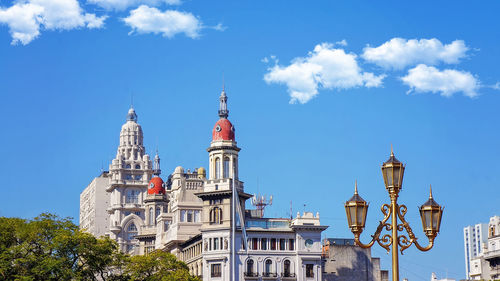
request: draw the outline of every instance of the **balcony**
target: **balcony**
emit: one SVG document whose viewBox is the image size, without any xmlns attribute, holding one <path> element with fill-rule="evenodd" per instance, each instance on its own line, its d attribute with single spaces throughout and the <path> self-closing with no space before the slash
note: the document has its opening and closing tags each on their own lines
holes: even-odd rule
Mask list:
<svg viewBox="0 0 500 281">
<path fill-rule="evenodd" d="M 259 277 L 258 273 L 254 272 L 244 272 L 244 275 L 245 279 L 258 279 Z"/>
<path fill-rule="evenodd" d="M 493 260 L 500 260 L 500 250 L 495 250 L 493 251 L 489 251 L 484 253 L 484 259 L 488 261 Z"/>
<path fill-rule="evenodd" d="M 110 231 L 114 233 L 115 234 L 119 233 L 121 231 L 121 227 L 117 225 L 113 226 L 111 226 L 110 229 Z"/>
<path fill-rule="evenodd" d="M 262 274 L 262 278 L 268 280 L 276 280 L 278 276 L 277 273 L 265 272 Z"/>
<path fill-rule="evenodd" d="M 281 273 L 281 279 L 284 280 L 296 280 L 297 278 L 296 279 L 296 274 L 294 273 Z"/>
</svg>

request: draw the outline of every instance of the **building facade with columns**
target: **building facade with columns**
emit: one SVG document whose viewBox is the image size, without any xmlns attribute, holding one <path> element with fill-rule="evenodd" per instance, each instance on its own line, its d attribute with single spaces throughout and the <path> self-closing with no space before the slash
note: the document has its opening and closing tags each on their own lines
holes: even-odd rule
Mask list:
<svg viewBox="0 0 500 281">
<path fill-rule="evenodd" d="M 117 241 L 122 251 L 132 254 L 147 254 L 154 250 L 162 250 L 170 252 L 186 262 L 192 274 L 199 276 L 206 280 L 322 280 L 321 259 L 321 232 L 328 227 L 320 224 L 319 214 L 308 213 L 298 214 L 294 219 L 266 218 L 245 208 L 245 202 L 253 196 L 245 192 L 244 184 L 239 178 L 239 149 L 235 137 L 235 128 L 228 118 L 227 95 L 223 89 L 219 99 L 219 117 L 212 130 L 212 140 L 208 148 L 208 174 L 203 167 L 186 171 L 180 166 L 162 180 L 158 154 L 152 162 L 143 147 L 143 134 L 134 109 L 130 109 L 120 135 L 120 144 L 116 157 L 110 165 L 109 180 L 104 189 L 109 197 L 107 209 L 109 225 L 106 235 Z M 80 217 L 89 218 L 84 214 L 87 209 L 80 208 Z M 91 228 L 86 228 L 82 220 L 81 227 L 96 235 Z"/>
</svg>

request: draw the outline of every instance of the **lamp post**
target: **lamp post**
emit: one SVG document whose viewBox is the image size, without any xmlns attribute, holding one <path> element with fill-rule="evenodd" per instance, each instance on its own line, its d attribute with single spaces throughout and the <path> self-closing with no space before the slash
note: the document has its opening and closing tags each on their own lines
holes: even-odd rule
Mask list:
<svg viewBox="0 0 500 281">
<path fill-rule="evenodd" d="M 381 210 L 384 215 L 383 219 L 379 224 L 371 240 L 368 244 L 363 244 L 360 240 L 360 236 L 364 228 L 369 204 L 358 194 L 357 185 L 357 181 L 355 184 L 355 191 L 353 197 L 345 203 L 345 208 L 349 226 L 355 237 L 355 243 L 363 248 L 370 248 L 376 242 L 388 252 L 392 249 L 392 281 L 399 281 L 399 257 L 398 248 L 401 253 L 413 244 L 421 251 L 428 251 L 433 247 L 435 238 L 439 232 L 443 208 L 435 202 L 432 196 L 432 186 L 430 189 L 430 195 L 428 201 L 419 208 L 423 229 L 429 241 L 428 245 L 424 247 L 419 244 L 409 224 L 404 218 L 408 208 L 404 205 L 399 205 L 397 201 L 402 185 L 405 165 L 396 159 L 391 146 L 391 154 L 389 159 L 382 164 L 382 172 L 386 189 L 388 191 L 391 203 L 382 205 Z M 384 228 L 390 233 L 380 236 Z M 406 229 L 407 235 L 397 232 L 402 232 Z M 387 222 L 391 217 L 391 223 Z"/>
</svg>

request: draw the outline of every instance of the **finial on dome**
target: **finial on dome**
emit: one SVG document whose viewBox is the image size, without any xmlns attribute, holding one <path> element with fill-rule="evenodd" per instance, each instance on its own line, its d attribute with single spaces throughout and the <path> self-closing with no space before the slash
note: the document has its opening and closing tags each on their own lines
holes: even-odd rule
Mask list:
<svg viewBox="0 0 500 281">
<path fill-rule="evenodd" d="M 154 158 L 153 169 L 153 173 L 155 176 L 159 176 L 161 174 L 160 163 L 160 158 L 158 154 L 158 149 L 156 149 L 156 154 Z"/>
<path fill-rule="evenodd" d="M 433 199 L 432 192 L 432 185 L 430 185 L 430 192 L 429 199 Z"/>
<path fill-rule="evenodd" d="M 393 145 L 391 142 L 391 156 L 394 156 L 393 149 Z"/>
<path fill-rule="evenodd" d="M 131 106 L 128 112 L 127 117 L 127 121 L 131 121 L 136 122 L 137 120 L 137 115 L 134 109 L 131 104 Z"/>
<path fill-rule="evenodd" d="M 357 195 L 358 193 L 357 184 L 357 180 L 355 180 L 355 190 L 354 194 Z"/>
<path fill-rule="evenodd" d="M 219 117 L 224 118 L 226 119 L 228 116 L 229 110 L 228 112 L 227 105 L 227 97 L 226 95 L 224 81 L 223 84 L 223 88 L 219 99 L 220 101 L 220 107 L 218 112 L 219 116 Z"/>
</svg>

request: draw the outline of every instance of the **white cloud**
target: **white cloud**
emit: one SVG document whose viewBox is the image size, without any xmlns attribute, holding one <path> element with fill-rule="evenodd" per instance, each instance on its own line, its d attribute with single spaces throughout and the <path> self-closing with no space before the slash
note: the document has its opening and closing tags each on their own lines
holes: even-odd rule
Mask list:
<svg viewBox="0 0 500 281">
<path fill-rule="evenodd" d="M 446 69 L 441 71 L 432 66 L 428 66 L 421 64 L 409 70 L 407 75 L 400 79 L 411 88 L 409 92 L 413 91 L 418 92 L 424 92 L 439 93 L 443 96 L 450 97 L 454 94 L 462 91 L 464 95 L 472 98 L 478 95 L 477 91 L 481 87 L 479 81 L 469 72 Z"/>
<path fill-rule="evenodd" d="M 391 69 L 400 70 L 406 67 L 420 64 L 435 65 L 441 62 L 449 64 L 454 64 L 459 63 L 460 59 L 464 58 L 468 49 L 463 40 L 456 40 L 449 44 L 443 45 L 437 38 L 416 40 L 417 39 L 408 40 L 401 38 L 394 38 L 377 47 L 372 47 L 368 46 L 364 48 L 364 53 L 360 56 L 367 61 L 373 63 L 386 69 Z"/>
<path fill-rule="evenodd" d="M 348 45 L 347 41 L 344 39 L 343 40 L 335 42 L 335 44 L 340 46 L 344 46 L 344 47 Z"/>
<path fill-rule="evenodd" d="M 156 6 L 160 6 L 161 4 L 174 5 L 179 5 L 182 3 L 181 0 L 87 0 L 88 3 L 95 4 L 107 10 L 114 10 L 121 11 L 126 9 L 130 7 L 137 7 L 141 5 Z"/>
<path fill-rule="evenodd" d="M 26 0 L 24 1 L 17 1 L 13 6 L 6 8 L 0 8 L 0 23 L 7 24 L 13 39 L 12 44 L 20 43 L 26 45 L 39 36 L 42 28 L 49 30 L 68 30 L 81 27 L 94 28 L 99 28 L 103 26 L 106 17 L 98 17 L 94 14 L 84 13 L 77 0 Z"/>
<path fill-rule="evenodd" d="M 363 72 L 358 65 L 355 54 L 347 53 L 342 49 L 335 49 L 332 44 L 323 43 L 316 46 L 312 52 L 309 52 L 307 57 L 301 57 L 293 59 L 289 66 L 281 66 L 277 64 L 272 67 L 268 68 L 268 73 L 265 74 L 264 79 L 267 83 L 277 83 L 286 85 L 291 98 L 290 103 L 298 102 L 304 104 L 317 95 L 319 88 L 332 89 L 347 89 L 360 86 L 371 87 L 378 87 L 382 85 L 382 81 L 385 75 L 376 76 L 373 73 Z"/>
<path fill-rule="evenodd" d="M 191 38 L 197 38 L 202 27 L 202 24 L 197 17 L 190 13 L 171 10 L 167 10 L 163 12 L 153 7 L 149 7 L 145 5 L 141 5 L 136 9 L 130 11 L 130 15 L 123 19 L 127 25 L 129 25 L 132 29 L 131 33 L 135 32 L 140 33 L 152 33 L 156 34 L 160 33 L 164 36 L 170 38 L 179 33 L 185 33 L 185 35 Z"/>
</svg>

